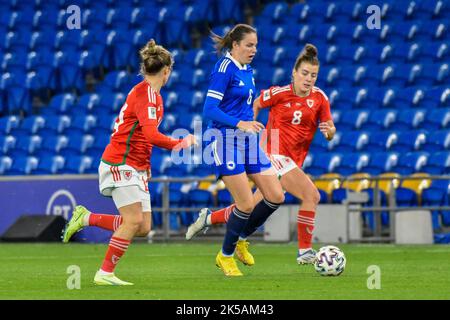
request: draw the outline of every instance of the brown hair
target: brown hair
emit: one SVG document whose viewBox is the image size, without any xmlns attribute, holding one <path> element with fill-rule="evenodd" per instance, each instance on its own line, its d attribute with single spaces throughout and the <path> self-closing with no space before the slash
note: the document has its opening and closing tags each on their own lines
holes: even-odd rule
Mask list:
<svg viewBox="0 0 450 320">
<path fill-rule="evenodd" d="M 232 50 L 232 45 L 234 41 L 239 42 L 244 38 L 245 34 L 252 33 L 257 33 L 255 28 L 249 25 L 245 24 L 237 24 L 229 31 L 222 37 L 218 35 L 211 31 L 211 38 L 215 44 L 214 46 L 216 50 L 217 54 L 221 54 L 224 49 Z"/>
<path fill-rule="evenodd" d="M 141 60 L 140 73 L 143 75 L 153 75 L 161 71 L 163 67 L 167 66 L 171 68 L 174 63 L 172 55 L 169 51 L 160 45 L 157 45 L 154 39 L 150 39 L 145 46 L 141 48 L 139 52 Z"/>
<path fill-rule="evenodd" d="M 311 64 L 314 65 L 320 65 L 319 61 L 317 57 L 318 56 L 318 52 L 317 48 L 313 45 L 308 43 L 304 47 L 300 53 L 297 58 L 294 66 L 294 70 L 297 70 L 300 66 L 302 62 L 306 62 Z"/>
</svg>

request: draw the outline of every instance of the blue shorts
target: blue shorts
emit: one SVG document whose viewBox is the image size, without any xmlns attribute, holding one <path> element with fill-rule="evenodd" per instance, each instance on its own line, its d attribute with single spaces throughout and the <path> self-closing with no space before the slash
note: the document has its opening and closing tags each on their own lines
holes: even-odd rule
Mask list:
<svg viewBox="0 0 450 320">
<path fill-rule="evenodd" d="M 260 148 L 257 134 L 245 133 L 239 130 L 230 130 L 230 132 L 223 135 L 223 139 L 219 138 L 212 142 L 211 146 L 214 157 L 215 168 L 217 177 L 240 174 L 244 172 L 248 174 L 255 174 L 265 171 L 271 167 L 271 163 L 264 151 Z"/>
</svg>

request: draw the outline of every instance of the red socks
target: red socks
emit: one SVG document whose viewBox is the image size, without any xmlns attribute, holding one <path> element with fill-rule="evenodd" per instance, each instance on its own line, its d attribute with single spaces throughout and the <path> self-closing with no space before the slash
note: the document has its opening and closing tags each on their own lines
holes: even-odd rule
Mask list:
<svg viewBox="0 0 450 320">
<path fill-rule="evenodd" d="M 299 210 L 297 219 L 298 237 L 298 241 L 299 249 L 305 249 L 312 247 L 311 241 L 312 243 L 312 238 L 314 227 L 315 215 L 315 211 L 307 211 Z"/>
<path fill-rule="evenodd" d="M 104 260 L 102 265 L 101 270 L 112 273 L 120 259 L 126 251 L 131 241 L 115 237 L 112 237 L 110 241 L 108 249 Z"/>
<path fill-rule="evenodd" d="M 112 231 L 116 231 L 122 222 L 122 217 L 119 215 L 105 214 L 101 214 L 91 213 L 89 217 L 89 226 L 95 226 L 108 230 Z"/>
<path fill-rule="evenodd" d="M 212 212 L 211 217 L 211 222 L 213 225 L 218 224 L 222 224 L 227 223 L 229 217 L 232 212 L 234 207 L 235 207 L 235 204 L 233 204 L 225 208 Z"/>
</svg>

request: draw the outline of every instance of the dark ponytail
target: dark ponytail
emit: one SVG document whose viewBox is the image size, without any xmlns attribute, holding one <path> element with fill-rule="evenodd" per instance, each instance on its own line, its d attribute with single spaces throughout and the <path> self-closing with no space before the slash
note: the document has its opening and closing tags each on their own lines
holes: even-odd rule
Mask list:
<svg viewBox="0 0 450 320">
<path fill-rule="evenodd" d="M 302 62 L 306 62 L 311 64 L 312 65 L 320 65 L 319 61 L 317 57 L 318 56 L 318 52 L 317 48 L 313 45 L 309 43 L 305 45 L 303 49 L 298 56 L 295 63 L 294 70 L 297 70 L 300 66 Z"/>
<path fill-rule="evenodd" d="M 244 38 L 245 34 L 252 33 L 256 33 L 256 29 L 249 25 L 245 24 L 236 24 L 231 30 L 226 33 L 223 37 L 218 35 L 211 31 L 211 36 L 210 36 L 215 44 L 214 46 L 216 50 L 217 54 L 221 54 L 225 49 L 232 50 L 232 45 L 234 41 L 239 42 Z"/>
</svg>

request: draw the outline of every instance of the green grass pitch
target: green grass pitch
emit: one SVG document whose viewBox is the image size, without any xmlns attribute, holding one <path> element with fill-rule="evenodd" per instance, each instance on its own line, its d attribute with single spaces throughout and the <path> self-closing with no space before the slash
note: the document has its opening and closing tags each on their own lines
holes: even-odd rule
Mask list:
<svg viewBox="0 0 450 320">
<path fill-rule="evenodd" d="M 323 277 L 315 272 L 313 266 L 298 266 L 295 259 L 296 244 L 269 244 L 257 243 L 250 246 L 257 262 L 252 268 L 238 264 L 245 275 L 237 278 L 226 278 L 214 263 L 220 243 L 190 243 L 156 244 L 136 244 L 132 245 L 117 268 L 116 273 L 121 279 L 135 283 L 134 287 L 98 287 L 92 284 L 93 277 L 104 256 L 106 245 L 62 244 L 0 244 L 0 299 L 203 299 L 207 300 L 226 299 L 279 299 L 283 300 L 312 299 L 450 299 L 450 246 L 339 245 L 347 257 L 347 267 L 340 277 Z M 78 265 L 81 271 L 81 289 L 67 289 L 68 274 L 66 269 L 72 265 Z M 369 265 L 376 265 L 380 268 L 381 289 L 368 290 L 367 281 L 370 276 L 367 272 Z"/>
</svg>

